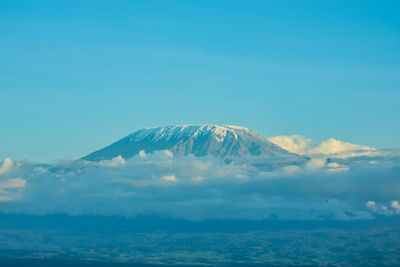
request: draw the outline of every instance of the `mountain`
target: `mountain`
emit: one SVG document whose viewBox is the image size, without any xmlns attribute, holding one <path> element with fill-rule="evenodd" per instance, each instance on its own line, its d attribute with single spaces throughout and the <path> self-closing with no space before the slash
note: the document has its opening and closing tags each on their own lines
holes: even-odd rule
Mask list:
<svg viewBox="0 0 400 267">
<path fill-rule="evenodd" d="M 108 146 L 92 153 L 82 158 L 89 161 L 97 161 L 115 158 L 120 155 L 124 158 L 127 159 L 136 155 L 143 150 L 147 153 L 163 150 L 169 150 L 176 156 L 185 156 L 191 154 L 198 156 L 203 156 L 210 155 L 224 159 L 236 158 L 244 156 L 269 156 L 284 157 L 297 156 L 277 146 L 255 132 L 244 127 L 225 125 L 183 125 L 181 126 L 173 126 L 150 128 L 146 128 L 135 132 Z"/>
</svg>

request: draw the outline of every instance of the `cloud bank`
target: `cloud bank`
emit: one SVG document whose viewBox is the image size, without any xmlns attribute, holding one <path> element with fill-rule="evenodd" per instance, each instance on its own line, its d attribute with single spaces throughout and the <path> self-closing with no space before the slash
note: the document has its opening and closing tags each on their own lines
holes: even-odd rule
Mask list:
<svg viewBox="0 0 400 267">
<path fill-rule="evenodd" d="M 26 162 L 14 163 L 9 159 L 5 159 L 0 169 L 0 213 L 48 214 L 63 213 L 74 215 L 119 215 L 129 217 L 140 215 L 151 215 L 192 220 L 225 219 L 250 219 L 339 220 L 373 219 L 376 215 L 397 216 L 400 212 L 400 161 L 398 157 L 393 157 L 388 161 L 384 158 L 376 164 L 371 164 L 369 160 L 357 165 L 333 162 L 318 158 L 312 158 L 304 164 L 283 165 L 270 169 L 260 168 L 260 162 L 272 160 L 260 158 L 241 158 L 228 164 L 221 160 L 211 156 L 201 157 L 175 157 L 170 151 L 162 151 L 151 154 L 143 152 L 133 158 L 125 159 L 119 156 L 111 160 L 96 162 L 83 161 L 61 162 L 55 165 L 45 165 Z"/>
<path fill-rule="evenodd" d="M 333 156 L 340 158 L 346 158 L 358 156 L 373 155 L 378 155 L 379 153 L 373 148 L 367 146 L 363 146 L 341 141 L 334 138 L 331 138 L 325 141 L 319 143 L 312 140 L 299 135 L 294 135 L 290 136 L 276 136 L 268 138 L 269 141 L 281 147 L 290 152 L 302 155 L 313 156 L 318 155 Z"/>
</svg>

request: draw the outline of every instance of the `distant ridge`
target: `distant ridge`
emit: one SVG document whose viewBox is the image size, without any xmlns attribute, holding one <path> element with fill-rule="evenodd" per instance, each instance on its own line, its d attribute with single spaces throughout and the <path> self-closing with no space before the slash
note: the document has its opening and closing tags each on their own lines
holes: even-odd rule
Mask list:
<svg viewBox="0 0 400 267">
<path fill-rule="evenodd" d="M 228 125 L 177 125 L 162 127 L 146 128 L 133 133 L 106 147 L 92 153 L 82 158 L 89 161 L 97 161 L 111 159 L 120 155 L 124 158 L 127 159 L 136 155 L 143 150 L 147 153 L 163 150 L 169 150 L 176 156 L 184 156 L 192 154 L 195 156 L 202 156 L 211 155 L 223 159 L 246 156 L 259 156 L 263 155 L 274 156 L 281 156 L 296 155 L 290 153 L 269 141 L 255 132 L 244 127 Z"/>
</svg>

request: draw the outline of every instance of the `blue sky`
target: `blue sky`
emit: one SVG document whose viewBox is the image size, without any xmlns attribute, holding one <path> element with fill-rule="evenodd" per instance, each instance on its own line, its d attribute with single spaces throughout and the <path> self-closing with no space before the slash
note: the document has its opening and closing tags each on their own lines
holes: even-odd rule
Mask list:
<svg viewBox="0 0 400 267">
<path fill-rule="evenodd" d="M 323 140 L 332 137 L 355 143 L 381 148 L 400 147 L 400 104 L 400 2 L 394 1 L 65 1 L 0 1 L 0 112 L 2 116 L 0 130 L 0 158 L 27 159 L 43 161 L 78 158 L 143 127 L 179 124 L 208 123 L 241 125 L 255 130 L 265 136 L 300 134 L 316 140 Z"/>
</svg>

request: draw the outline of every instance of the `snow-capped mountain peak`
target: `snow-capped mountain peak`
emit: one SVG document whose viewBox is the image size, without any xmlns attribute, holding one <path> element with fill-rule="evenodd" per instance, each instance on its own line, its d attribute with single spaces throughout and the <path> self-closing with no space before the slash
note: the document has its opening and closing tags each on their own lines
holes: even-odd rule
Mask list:
<svg viewBox="0 0 400 267">
<path fill-rule="evenodd" d="M 269 141 L 255 132 L 244 127 L 228 125 L 178 125 L 172 126 L 147 128 L 137 131 L 106 147 L 90 154 L 82 159 L 93 161 L 111 159 L 120 155 L 126 159 L 136 155 L 143 150 L 148 153 L 161 150 L 169 150 L 176 156 L 185 156 L 191 154 L 198 156 L 212 155 L 221 158 L 228 158 L 246 156 L 273 155 L 285 156 L 290 154 L 290 153 Z"/>
</svg>

